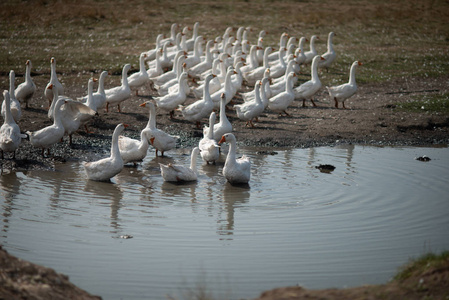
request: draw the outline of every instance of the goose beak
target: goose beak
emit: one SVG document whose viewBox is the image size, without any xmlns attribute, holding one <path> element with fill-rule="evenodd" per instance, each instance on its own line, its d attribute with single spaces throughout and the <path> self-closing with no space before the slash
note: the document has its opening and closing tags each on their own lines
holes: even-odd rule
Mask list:
<svg viewBox="0 0 449 300">
<path fill-rule="evenodd" d="M 359 66 L 363 65 L 363 63 L 359 61 L 358 64 Z"/>
<path fill-rule="evenodd" d="M 126 128 L 130 126 L 128 124 L 124 124 L 122 125 Z"/>
<path fill-rule="evenodd" d="M 146 107 L 146 102 L 145 102 L 141 104 L 139 104 L 139 106 L 144 107 Z"/>
<path fill-rule="evenodd" d="M 222 144 L 222 143 L 226 142 L 226 139 L 224 135 L 223 135 L 219 142 L 218 143 L 218 144 Z"/>
<path fill-rule="evenodd" d="M 153 146 L 154 143 L 155 137 L 151 137 L 150 140 L 150 142 Z"/>
<path fill-rule="evenodd" d="M 92 77 L 93 82 L 97 82 L 98 80 L 99 79 L 93 78 Z"/>
</svg>

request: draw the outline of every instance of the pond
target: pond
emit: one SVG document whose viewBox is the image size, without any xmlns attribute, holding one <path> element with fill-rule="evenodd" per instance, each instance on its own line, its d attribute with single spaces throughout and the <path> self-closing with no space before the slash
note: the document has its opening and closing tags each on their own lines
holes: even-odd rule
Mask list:
<svg viewBox="0 0 449 300">
<path fill-rule="evenodd" d="M 91 293 L 110 299 L 165 299 L 167 295 L 183 300 L 189 292 L 205 290 L 218 299 L 256 298 L 262 291 L 276 287 L 298 285 L 313 289 L 386 283 L 409 258 L 431 251 L 436 252 L 449 249 L 449 168 L 449 148 L 385 147 L 342 145 L 333 147 L 275 150 L 277 154 L 259 154 L 259 149 L 240 147 L 238 153 L 250 156 L 252 161 L 251 181 L 248 186 L 230 186 L 221 174 L 227 148 L 223 149 L 222 157 L 216 165 L 207 165 L 198 159 L 199 179 L 196 183 L 179 185 L 163 182 L 159 169 L 159 163 L 175 162 L 187 165 L 190 160 L 189 149 L 178 149 L 163 158 L 155 158 L 152 150 L 142 164 L 136 167 L 128 166 L 109 183 L 89 182 L 79 161 L 58 164 L 55 171 L 6 172 L 0 176 L 2 220 L 0 242 L 11 254 L 54 269 L 69 276 L 72 282 Z M 331 164 L 337 168 L 326 174 L 315 167 L 321 164 Z M 431 158 L 427 163 L 414 158 L 425 155 Z"/>
</svg>

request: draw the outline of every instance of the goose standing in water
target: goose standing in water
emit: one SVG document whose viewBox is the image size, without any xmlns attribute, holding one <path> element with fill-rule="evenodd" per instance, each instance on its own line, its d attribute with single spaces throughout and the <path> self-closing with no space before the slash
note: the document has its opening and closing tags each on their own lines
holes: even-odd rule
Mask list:
<svg viewBox="0 0 449 300">
<path fill-rule="evenodd" d="M 9 94 L 10 96 L 10 110 L 11 114 L 17 124 L 20 121 L 22 114 L 20 102 L 15 98 L 15 84 L 14 86 L 15 78 L 15 73 L 12 69 L 9 74 L 10 84 Z M 6 104 L 4 101 L 1 107 L 1 114 L 5 119 Z"/>
<path fill-rule="evenodd" d="M 223 135 L 219 143 L 221 144 L 225 142 L 229 143 L 230 145 L 225 164 L 223 168 L 223 174 L 229 183 L 233 184 L 247 184 L 250 179 L 250 175 L 251 163 L 249 158 L 245 155 L 238 159 L 236 159 L 236 138 L 232 133 L 228 133 Z"/>
<path fill-rule="evenodd" d="M 96 181 L 109 181 L 113 177 L 119 173 L 120 173 L 124 166 L 122 157 L 121 157 L 119 148 L 118 143 L 119 136 L 122 132 L 128 125 L 122 124 L 118 124 L 113 132 L 111 148 L 111 152 L 110 156 L 97 161 L 91 162 L 83 162 L 83 165 L 88 178 L 88 179 Z"/>
<path fill-rule="evenodd" d="M 200 153 L 202 158 L 207 164 L 211 163 L 215 164 L 216 160 L 218 160 L 219 156 L 219 147 L 216 140 L 214 138 L 214 131 L 213 129 L 215 121 L 216 116 L 214 112 L 213 111 L 210 115 L 209 122 L 209 130 L 205 136 L 200 140 L 199 145 Z"/>
<path fill-rule="evenodd" d="M 173 182 L 183 182 L 196 181 L 198 176 L 197 171 L 196 163 L 197 161 L 197 157 L 200 152 L 199 148 L 196 147 L 192 150 L 191 157 L 190 167 L 180 165 L 168 164 L 169 165 L 160 164 L 161 172 L 162 178 L 163 176 L 164 181 Z"/>
<path fill-rule="evenodd" d="M 19 127 L 14 120 L 11 113 L 10 106 L 10 94 L 6 89 L 3 93 L 5 107 L 5 111 L 4 122 L 0 129 L 0 141 L 1 159 L 4 159 L 4 152 L 13 152 L 13 158 L 15 158 L 15 150 L 19 147 L 21 140 L 23 136 L 20 131 Z"/>
</svg>

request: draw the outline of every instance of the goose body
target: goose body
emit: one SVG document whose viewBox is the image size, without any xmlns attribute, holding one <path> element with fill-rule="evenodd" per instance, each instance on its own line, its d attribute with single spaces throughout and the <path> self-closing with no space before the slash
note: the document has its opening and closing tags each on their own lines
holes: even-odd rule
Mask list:
<svg viewBox="0 0 449 300">
<path fill-rule="evenodd" d="M 214 40 L 209 40 L 206 45 L 206 55 L 203 61 L 202 61 L 196 65 L 191 68 L 190 68 L 188 72 L 190 76 L 194 77 L 198 77 L 204 72 L 211 69 L 212 67 L 213 61 L 212 48 L 214 44 Z"/>
<path fill-rule="evenodd" d="M 110 156 L 97 161 L 91 162 L 83 162 L 83 165 L 88 178 L 88 179 L 96 181 L 108 181 L 122 170 L 124 165 L 123 160 L 120 154 L 118 142 L 119 136 L 124 129 L 126 125 L 122 124 L 118 124 L 115 129 L 112 136 L 111 152 Z"/>
<path fill-rule="evenodd" d="M 163 50 L 161 47 L 156 53 L 155 59 L 156 61 L 154 66 L 152 69 L 151 67 L 146 71 L 149 79 L 150 82 L 152 77 L 153 78 L 162 75 L 164 72 L 161 65 L 160 61 L 162 54 Z"/>
<path fill-rule="evenodd" d="M 299 74 L 300 72 L 300 66 L 305 63 L 306 57 L 304 53 L 304 45 L 306 41 L 308 41 L 305 37 L 301 37 L 299 41 L 299 43 L 298 47 L 295 51 L 295 56 L 296 56 L 295 60 L 297 63 L 294 67 L 294 69 L 295 73 Z"/>
<path fill-rule="evenodd" d="M 11 113 L 10 106 L 10 94 L 6 89 L 3 93 L 4 98 L 5 110 L 4 122 L 0 129 L 0 142 L 1 158 L 4 159 L 4 152 L 13 152 L 15 157 L 15 152 L 21 143 L 22 135 L 19 127 L 14 120 Z"/>
<path fill-rule="evenodd" d="M 251 91 L 243 93 L 240 94 L 245 102 L 254 100 L 255 98 L 255 91 L 253 88 Z M 264 74 L 262 78 L 262 81 L 264 78 L 268 78 L 270 81 L 270 70 L 268 67 L 264 72 Z"/>
<path fill-rule="evenodd" d="M 222 94 L 224 94 L 226 98 L 226 104 L 230 102 L 233 97 L 235 96 L 235 92 L 233 92 L 232 81 L 231 75 L 237 74 L 234 69 L 233 67 L 229 67 L 226 76 L 225 82 L 223 87 L 222 88 L 211 95 L 212 100 L 214 103 L 214 107 L 217 108 L 220 106 L 220 101 Z"/>
<path fill-rule="evenodd" d="M 219 122 L 213 126 L 212 131 L 213 129 L 213 135 L 214 139 L 218 142 L 223 134 L 227 133 L 232 132 L 232 125 L 228 119 L 226 115 L 226 97 L 223 92 L 222 96 L 221 94 L 220 103 Z M 203 133 L 204 136 L 208 135 L 209 132 L 211 127 L 204 126 Z"/>
<path fill-rule="evenodd" d="M 317 71 L 319 60 L 325 60 L 321 56 L 317 55 L 312 59 L 311 72 L 311 80 L 308 81 L 295 88 L 294 91 L 295 99 L 303 100 L 303 108 L 305 105 L 305 99 L 311 99 L 313 106 L 317 106 L 312 98 L 318 91 L 322 85 L 320 80 L 318 76 L 318 71 Z"/>
<path fill-rule="evenodd" d="M 131 90 L 128 83 L 128 78 L 127 74 L 131 67 L 131 64 L 127 64 L 123 67 L 122 72 L 122 77 L 121 81 L 122 81 L 121 85 L 107 90 L 105 90 L 106 100 L 106 111 L 110 110 L 109 109 L 109 105 L 117 105 L 118 107 L 118 111 L 121 112 L 120 107 L 120 103 L 128 99 L 131 95 Z"/>
<path fill-rule="evenodd" d="M 142 130 L 142 131 L 155 149 L 156 151 L 156 156 L 158 155 L 158 151 L 160 151 L 162 156 L 164 156 L 164 152 L 168 151 L 172 149 L 176 146 L 176 142 L 179 136 L 174 136 L 167 133 L 157 128 L 156 127 L 156 112 L 154 104 L 150 102 L 146 102 L 140 105 L 143 107 L 149 106 L 149 119 L 145 129 Z"/>
<path fill-rule="evenodd" d="M 120 135 L 118 140 L 120 153 L 124 164 L 131 162 L 135 163 L 140 162 L 146 157 L 148 150 L 150 142 L 147 138 L 147 136 L 142 130 L 140 136 L 140 141 L 132 138 Z"/>
<path fill-rule="evenodd" d="M 296 76 L 295 72 L 291 72 L 288 76 L 288 78 L 285 84 L 286 86 L 284 91 L 270 98 L 269 101 L 268 107 L 272 110 L 281 114 L 282 113 L 288 114 L 286 110 L 290 104 L 294 101 L 295 97 L 294 93 L 293 92 L 293 81 Z"/>
<path fill-rule="evenodd" d="M 31 77 L 31 72 L 32 64 L 30 60 L 27 60 L 26 65 L 26 70 L 25 81 L 19 85 L 15 91 L 15 98 L 19 101 L 25 102 L 25 107 L 28 108 L 29 106 L 29 101 L 32 97 L 34 94 L 36 90 L 36 86 Z"/>
<path fill-rule="evenodd" d="M 260 93 L 260 89 L 262 85 L 261 80 L 254 86 L 255 94 L 255 100 L 253 101 L 245 102 L 239 105 L 234 105 L 235 110 L 239 119 L 246 121 L 246 126 L 251 125 L 251 127 L 254 127 L 252 120 L 260 115 L 264 110 L 264 105 L 261 100 Z"/>
<path fill-rule="evenodd" d="M 335 33 L 334 32 L 330 32 L 328 36 L 327 48 L 327 52 L 322 55 L 322 56 L 325 60 L 320 61 L 319 64 L 319 68 L 325 68 L 328 70 L 330 66 L 336 58 L 337 55 L 333 47 L 333 38 L 335 35 Z"/>
<path fill-rule="evenodd" d="M 223 174 L 229 183 L 233 184 L 246 184 L 250 181 L 251 163 L 249 157 L 244 155 L 240 158 L 236 159 L 236 138 L 232 133 L 228 133 L 223 135 L 220 141 L 220 144 L 226 142 L 230 144 L 229 149 L 223 169 Z"/>
<path fill-rule="evenodd" d="M 162 109 L 170 112 L 170 116 L 172 119 L 174 112 L 174 108 L 175 110 L 178 106 L 183 104 L 186 100 L 185 82 L 187 79 L 187 73 L 183 72 L 180 77 L 178 85 L 178 91 L 175 92 L 177 93 L 168 94 L 162 97 L 156 97 L 152 98 L 156 101 L 158 107 Z"/>
<path fill-rule="evenodd" d="M 197 166 L 196 168 L 197 157 L 200 152 L 199 148 L 196 147 L 192 150 L 191 157 L 190 167 L 188 167 L 181 165 L 167 164 L 169 165 L 160 164 L 161 172 L 162 178 L 163 176 L 164 181 L 171 182 L 182 182 L 197 181 Z"/>
<path fill-rule="evenodd" d="M 138 95 L 138 89 L 148 83 L 150 79 L 149 78 L 145 65 L 145 60 L 146 54 L 141 54 L 139 58 L 139 66 L 140 68 L 138 72 L 131 74 L 128 78 L 128 84 L 131 90 L 136 90 L 136 95 Z"/>
<path fill-rule="evenodd" d="M 9 92 L 10 98 L 10 111 L 12 116 L 17 124 L 20 120 L 22 116 L 22 112 L 20 103 L 15 97 L 15 84 L 14 86 L 15 78 L 15 73 L 12 69 L 9 74 L 10 84 Z M 2 115 L 4 119 L 6 115 L 6 102 L 3 102 L 2 106 L 1 107 L 1 115 Z"/>
<path fill-rule="evenodd" d="M 331 98 L 334 99 L 335 103 L 335 107 L 338 108 L 338 104 L 340 100 L 343 104 L 343 108 L 346 108 L 344 102 L 347 99 L 351 97 L 356 93 L 357 89 L 356 81 L 355 79 L 355 75 L 357 67 L 362 65 L 363 64 L 359 61 L 355 61 L 351 66 L 349 80 L 349 82 L 338 86 L 331 87 L 327 87 L 327 89 Z"/>
<path fill-rule="evenodd" d="M 217 76 L 210 74 L 206 79 L 204 87 L 203 98 L 185 107 L 181 107 L 181 111 L 185 119 L 189 121 L 196 122 L 198 128 L 201 120 L 210 114 L 214 108 L 214 104 L 211 98 L 209 90 L 209 84 L 212 79 Z"/>
<path fill-rule="evenodd" d="M 219 147 L 216 140 L 214 138 L 214 133 L 213 129 L 216 117 L 215 112 L 210 113 L 209 122 L 209 129 L 210 129 L 207 133 L 199 142 L 199 146 L 200 152 L 202 158 L 207 164 L 212 163 L 216 164 L 215 163 L 217 159 L 218 161 L 219 155 Z"/>
<path fill-rule="evenodd" d="M 88 101 L 89 95 L 89 91 L 87 96 L 85 96 L 76 100 L 78 100 L 90 107 L 92 110 L 97 111 L 105 106 L 106 100 L 106 96 L 104 87 L 104 83 L 105 79 L 108 74 L 108 72 L 107 71 L 103 71 L 100 75 L 98 82 L 98 88 L 96 92 L 92 94 L 92 98 L 91 101 Z"/>
<path fill-rule="evenodd" d="M 295 60 L 290 60 L 287 66 L 285 73 L 285 75 L 277 78 L 272 81 L 273 83 L 270 87 L 273 96 L 285 91 L 285 82 L 287 81 L 288 77 L 288 76 L 291 72 L 295 72 L 293 67 L 297 64 Z M 294 77 L 293 82 L 293 86 L 295 85 L 298 79 L 297 77 Z"/>
<path fill-rule="evenodd" d="M 262 79 L 265 73 L 265 72 L 269 67 L 268 56 L 269 58 L 270 53 L 272 53 L 273 49 L 272 47 L 266 47 L 264 51 L 263 60 L 263 65 L 243 74 L 243 76 L 246 81 L 248 85 L 253 86 L 257 81 L 258 80 Z"/>
<path fill-rule="evenodd" d="M 44 150 L 49 148 L 60 141 L 64 135 L 65 130 L 61 119 L 61 107 L 65 104 L 66 100 L 62 99 L 55 99 L 56 102 L 53 115 L 54 123 L 51 125 L 34 132 L 26 132 L 29 136 L 31 144 L 35 147 L 42 149 L 42 155 L 44 154 Z"/>
<path fill-rule="evenodd" d="M 51 60 L 51 74 L 50 81 L 47 85 L 45 89 L 44 94 L 48 101 L 50 107 L 51 102 L 53 99 L 53 93 L 56 88 L 58 91 L 58 95 L 64 95 L 64 89 L 62 85 L 59 81 L 57 77 L 56 70 L 56 61 L 54 57 L 52 57 Z M 53 87 L 52 89 L 48 89 L 48 88 L 51 84 Z"/>
<path fill-rule="evenodd" d="M 195 22 L 193 27 L 193 31 L 192 36 L 190 39 L 186 40 L 185 44 L 188 51 L 190 51 L 194 50 L 194 46 L 197 36 L 198 38 L 199 24 L 200 26 L 199 22 Z"/>
<path fill-rule="evenodd" d="M 315 35 L 313 35 L 310 40 L 310 50 L 305 52 L 304 55 L 305 55 L 305 59 L 304 64 L 308 64 L 312 62 L 313 58 L 317 55 L 317 51 L 315 47 L 315 41 L 319 38 Z"/>
</svg>

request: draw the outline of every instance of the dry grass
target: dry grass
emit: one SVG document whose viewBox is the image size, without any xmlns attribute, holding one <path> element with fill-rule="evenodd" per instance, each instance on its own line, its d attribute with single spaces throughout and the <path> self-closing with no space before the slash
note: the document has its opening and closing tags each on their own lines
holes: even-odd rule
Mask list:
<svg viewBox="0 0 449 300">
<path fill-rule="evenodd" d="M 284 31 L 298 37 L 316 34 L 322 38 L 317 44 L 319 52 L 325 53 L 327 33 L 331 31 L 336 32 L 335 47 L 339 55 L 333 69 L 336 75 L 332 79 L 335 83 L 346 81 L 349 65 L 355 60 L 362 60 L 365 65 L 358 78 L 360 83 L 385 81 L 393 77 L 410 76 L 438 77 L 449 74 L 448 54 L 449 28 L 446 21 L 449 17 L 449 4 L 445 1 L 355 1 L 274 1 L 264 0 L 255 1 L 146 1 L 142 0 L 124 1 L 94 1 L 80 0 L 65 1 L 43 0 L 10 1 L 0 3 L 0 74 L 5 75 L 13 68 L 18 74 L 23 73 L 25 60 L 31 59 L 37 72 L 48 73 L 50 56 L 57 57 L 58 71 L 70 74 L 81 74 L 105 70 L 119 71 L 125 62 L 130 62 L 137 65 L 137 57 L 140 52 L 152 48 L 158 33 L 169 33 L 170 25 L 174 22 L 191 27 L 196 20 L 200 22 L 200 33 L 209 39 L 222 34 L 227 26 L 251 26 L 254 30 L 249 37 L 254 43 L 259 30 L 264 29 L 270 32 L 265 41 L 265 45 L 277 45 L 280 34 Z"/>
</svg>

